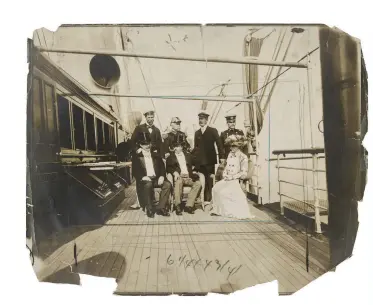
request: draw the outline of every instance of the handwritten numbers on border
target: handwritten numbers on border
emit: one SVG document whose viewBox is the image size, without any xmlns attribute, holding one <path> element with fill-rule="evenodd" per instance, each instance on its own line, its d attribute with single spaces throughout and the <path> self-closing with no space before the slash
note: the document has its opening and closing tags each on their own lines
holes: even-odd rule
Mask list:
<svg viewBox="0 0 373 305">
<path fill-rule="evenodd" d="M 217 271 L 223 272 L 225 269 L 228 273 L 227 279 L 228 279 L 235 274 L 241 269 L 242 265 L 242 264 L 238 266 L 227 266 L 230 261 L 230 260 L 223 262 L 217 259 L 214 260 L 216 261 L 204 259 L 198 258 L 200 259 L 191 259 L 193 258 L 187 259 L 187 255 L 180 256 L 176 262 L 175 263 L 175 259 L 173 259 L 171 253 L 167 258 L 166 262 L 168 266 L 184 267 L 185 270 L 189 267 L 195 269 L 197 265 L 201 267 L 206 272 L 207 268 L 212 267 L 215 265 Z"/>
</svg>

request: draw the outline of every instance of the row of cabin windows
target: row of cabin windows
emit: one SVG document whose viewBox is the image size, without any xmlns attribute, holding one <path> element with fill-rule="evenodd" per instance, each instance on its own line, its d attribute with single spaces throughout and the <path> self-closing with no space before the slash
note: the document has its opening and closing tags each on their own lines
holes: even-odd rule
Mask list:
<svg viewBox="0 0 373 305">
<path fill-rule="evenodd" d="M 61 148 L 82 150 L 86 150 L 102 152 L 112 152 L 115 148 L 115 140 L 114 127 L 93 116 L 93 115 L 67 100 L 66 98 L 57 94 L 57 114 L 59 125 L 59 141 Z M 44 92 L 40 78 L 34 78 L 33 91 L 33 127 L 34 133 L 37 137 L 36 142 L 55 143 L 57 139 L 55 138 L 57 134 L 56 121 L 55 101 L 54 88 L 44 82 Z M 96 130 L 97 132 L 97 142 L 96 139 Z"/>
<path fill-rule="evenodd" d="M 70 102 L 65 98 L 57 94 L 58 114 L 60 125 L 60 146 L 64 148 L 72 149 L 71 128 L 73 128 L 73 130 L 75 149 L 80 150 L 86 150 L 102 152 L 112 152 L 115 148 L 115 140 L 114 127 L 93 116 L 92 114 L 71 103 L 71 114 L 70 111 Z M 97 142 L 96 140 L 96 136 L 95 129 L 97 132 Z"/>
</svg>

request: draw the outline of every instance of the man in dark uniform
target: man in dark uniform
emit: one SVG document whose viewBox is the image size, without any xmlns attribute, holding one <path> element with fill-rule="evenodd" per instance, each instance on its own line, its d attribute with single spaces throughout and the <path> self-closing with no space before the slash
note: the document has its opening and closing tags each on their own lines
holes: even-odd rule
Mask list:
<svg viewBox="0 0 373 305">
<path fill-rule="evenodd" d="M 173 151 L 172 144 L 175 140 L 178 134 L 185 139 L 186 139 L 187 138 L 185 133 L 181 131 L 180 130 L 181 120 L 177 117 L 173 117 L 171 120 L 170 127 L 171 125 L 171 130 L 167 135 L 167 136 L 164 141 L 164 152 L 166 160 L 167 158 L 171 153 Z M 183 151 L 186 152 L 190 152 L 190 144 L 185 140 L 183 145 Z"/>
<path fill-rule="evenodd" d="M 204 196 L 204 201 L 211 201 L 212 181 L 210 175 L 215 173 L 215 164 L 217 164 L 217 156 L 215 148 L 215 144 L 216 144 L 220 161 L 222 164 L 224 161 L 224 147 L 219 136 L 217 129 L 207 126 L 209 114 L 203 111 L 198 114 L 199 120 L 199 124 L 201 128 L 195 132 L 194 142 L 193 157 L 193 162 L 197 171 L 205 175 L 206 182 Z"/>
<path fill-rule="evenodd" d="M 140 146 L 137 144 L 139 135 L 145 133 L 143 132 L 147 132 L 150 134 L 151 144 L 151 148 L 152 152 L 158 155 L 164 159 L 164 153 L 162 145 L 162 138 L 160 130 L 154 125 L 154 113 L 153 109 L 148 111 L 144 112 L 144 115 L 146 120 L 146 124 L 141 124 L 134 129 L 131 140 L 133 144 L 133 154 L 138 154 L 140 151 Z"/>
<path fill-rule="evenodd" d="M 231 135 L 237 135 L 244 136 L 244 132 L 242 130 L 238 129 L 235 128 L 236 122 L 236 115 L 234 114 L 229 114 L 225 116 L 228 127 L 228 129 L 222 132 L 220 136 L 222 144 L 223 143 L 224 144 L 227 137 L 228 137 Z M 229 146 L 225 146 L 224 148 L 225 150 L 225 154 L 224 158 L 226 159 L 230 151 L 230 147 Z"/>
</svg>

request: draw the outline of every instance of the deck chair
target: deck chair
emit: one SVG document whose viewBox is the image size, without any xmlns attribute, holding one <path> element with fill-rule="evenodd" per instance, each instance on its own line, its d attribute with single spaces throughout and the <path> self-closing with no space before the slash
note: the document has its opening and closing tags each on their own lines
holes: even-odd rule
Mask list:
<svg viewBox="0 0 373 305">
<path fill-rule="evenodd" d="M 246 176 L 241 176 L 239 179 L 240 184 L 243 191 L 247 194 L 249 187 L 250 181 L 254 174 L 255 168 L 254 162 L 249 159 L 248 170 L 248 172 Z"/>
</svg>

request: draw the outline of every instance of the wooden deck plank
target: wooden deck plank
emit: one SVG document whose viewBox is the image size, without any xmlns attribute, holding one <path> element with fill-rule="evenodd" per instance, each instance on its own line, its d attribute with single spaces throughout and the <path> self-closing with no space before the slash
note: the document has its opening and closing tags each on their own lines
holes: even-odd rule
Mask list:
<svg viewBox="0 0 373 305">
<path fill-rule="evenodd" d="M 269 240 L 271 240 L 273 245 L 278 245 L 274 246 L 283 250 L 289 254 L 287 255 L 291 255 L 294 261 L 304 265 L 305 263 L 305 249 L 303 248 L 292 239 L 292 234 L 299 234 L 301 233 L 291 231 L 287 231 L 286 228 L 281 227 L 277 227 L 273 224 L 270 226 L 265 226 L 261 225 L 261 226 L 257 224 L 255 229 L 259 230 L 265 234 Z M 314 279 L 320 275 L 319 271 L 314 269 L 314 263 L 310 267 L 310 274 Z M 270 230 L 277 231 L 277 233 L 272 233 L 272 235 Z M 310 259 L 312 262 L 316 262 L 311 256 Z M 278 231 L 283 231 L 283 233 L 278 233 Z"/>
<path fill-rule="evenodd" d="M 246 252 L 246 255 L 250 253 L 250 257 L 254 256 L 256 260 L 255 262 L 258 267 L 260 267 L 261 274 L 265 274 L 266 277 L 272 279 L 278 279 L 280 286 L 280 291 L 285 291 L 285 292 L 294 286 L 280 274 L 278 269 L 273 260 L 267 257 L 263 258 L 263 246 L 260 242 L 260 238 L 257 238 L 259 234 L 256 234 L 256 238 L 249 238 L 245 237 L 243 240 L 241 236 L 238 236 L 237 241 L 239 241 L 240 248 Z M 241 222 L 236 226 L 236 230 L 240 232 L 247 232 L 247 236 L 250 236 L 251 234 L 258 233 L 256 229 L 252 225 L 256 221 L 247 221 L 245 222 Z M 268 217 L 260 217 L 270 221 L 272 220 Z M 264 265 L 262 262 L 264 259 Z M 257 214 L 257 211 L 254 212 Z"/>
<path fill-rule="evenodd" d="M 288 252 L 286 249 L 286 247 L 282 246 L 282 247 L 269 238 L 264 240 L 265 242 L 270 244 L 272 246 L 278 251 L 282 252 L 282 258 L 286 264 L 294 267 L 294 269 L 298 271 L 297 277 L 299 276 L 305 280 L 305 284 L 307 284 L 311 281 L 318 277 L 318 274 L 313 272 L 312 268 L 309 274 L 306 269 L 305 263 L 301 261 L 296 257 Z M 260 230 L 264 232 L 268 232 L 268 229 L 264 227 L 265 228 L 259 229 L 258 227 L 258 230 Z"/>
<path fill-rule="evenodd" d="M 187 274 L 185 274 L 182 270 L 179 265 L 179 259 L 183 254 L 177 233 L 176 225 L 174 224 L 176 220 L 175 216 L 175 212 L 170 215 L 169 223 L 173 223 L 169 225 L 172 236 L 171 236 L 173 248 L 174 249 L 172 257 L 173 264 L 168 267 L 172 268 L 176 274 L 177 280 L 178 281 L 176 289 L 173 290 L 173 293 L 183 293 L 188 292 L 190 291 L 190 287 L 189 285 L 190 279 Z"/>
<path fill-rule="evenodd" d="M 133 228 L 130 226 L 122 226 L 118 232 L 120 237 L 118 241 L 122 245 L 118 252 L 118 254 L 108 274 L 109 278 L 110 277 L 116 278 L 119 282 L 121 278 L 122 278 L 127 267 L 126 256 L 131 243 L 133 237 L 131 237 L 129 232 Z M 124 221 L 130 220 L 136 215 L 131 211 L 126 211 L 124 214 Z"/>
<path fill-rule="evenodd" d="M 107 222 L 107 226 L 104 226 L 98 229 L 97 230 L 94 235 L 90 234 L 90 238 L 85 239 L 84 243 L 77 243 L 77 249 L 82 248 L 78 253 L 77 258 L 78 264 L 77 271 L 85 273 L 95 274 L 99 275 L 102 268 L 104 268 L 106 260 L 107 260 L 110 254 L 111 250 L 106 253 L 98 260 L 94 259 L 97 266 L 96 268 L 92 268 L 92 266 L 87 266 L 89 265 L 87 260 L 91 258 L 102 253 L 103 248 L 107 248 L 106 245 L 107 240 L 110 240 L 112 245 L 112 238 L 108 237 L 111 231 L 118 230 L 118 226 L 112 226 L 113 220 L 111 217 Z M 119 212 L 120 206 L 114 211 L 113 215 Z M 91 264 L 93 262 L 92 258 L 91 260 Z M 93 236 L 96 238 L 91 238 Z M 94 248 L 98 248 L 95 250 Z"/>
<path fill-rule="evenodd" d="M 184 273 L 182 269 L 183 269 L 183 263 L 185 264 L 184 260 L 188 258 L 185 257 L 190 257 L 189 247 L 183 235 L 182 229 L 180 224 L 177 223 L 174 226 L 174 233 L 176 236 L 176 242 L 177 246 L 175 250 L 175 267 L 178 271 L 179 287 L 180 292 L 193 292 L 193 287 L 191 281 L 193 280 L 188 273 Z M 179 219 L 184 217 L 174 214 L 173 212 L 173 219 L 175 222 Z M 199 287 L 198 289 L 197 291 L 199 291 Z"/>
<path fill-rule="evenodd" d="M 112 251 L 105 265 L 100 272 L 100 276 L 116 278 L 118 273 L 116 271 L 120 269 L 121 263 L 119 258 L 122 254 L 127 248 L 126 246 L 128 241 L 126 239 L 128 232 L 130 228 L 129 226 L 117 226 L 117 231 L 112 237 L 112 246 L 116 248 L 119 246 L 118 251 Z M 124 223 L 130 218 L 130 214 L 123 211 L 120 217 L 120 221 Z M 117 260 L 119 262 L 116 264 Z M 119 264 L 120 261 L 120 266 Z M 123 257 L 124 260 L 124 256 Z"/>
<path fill-rule="evenodd" d="M 248 239 L 244 234 L 240 234 L 240 238 L 235 240 L 238 249 L 240 249 L 250 261 L 254 261 L 253 268 L 257 268 L 259 278 L 264 280 L 271 281 L 275 279 L 275 275 L 271 272 L 269 268 L 262 263 L 262 254 L 258 256 L 258 252 L 253 250 L 250 246 L 248 242 L 249 240 L 255 243 L 260 239 L 264 237 L 263 236 L 255 233 L 254 235 L 252 232 Z M 246 230 L 244 225 L 241 224 L 236 227 L 237 232 L 245 233 Z M 252 231 L 249 226 L 250 233 Z M 260 277 L 259 273 L 262 275 Z"/>
<path fill-rule="evenodd" d="M 43 268 L 38 271 L 37 274 L 38 279 L 41 281 L 47 280 L 47 278 L 62 269 L 74 263 L 73 251 L 74 249 L 74 240 L 77 244 L 84 244 L 91 234 L 94 234 L 93 231 L 89 231 L 73 240 L 67 243 L 60 248 L 64 249 L 62 251 L 58 251 L 58 255 L 52 257 L 52 256 L 48 257 L 47 259 L 43 261 L 44 264 Z M 77 261 L 79 261 L 78 255 L 84 250 L 77 246 Z"/>
<path fill-rule="evenodd" d="M 172 284 L 169 277 L 170 277 L 170 270 L 167 265 L 167 259 L 168 255 L 167 253 L 166 244 L 165 231 L 164 226 L 158 224 L 157 228 L 158 228 L 159 249 L 159 253 L 158 276 L 158 283 L 157 289 L 158 293 L 171 293 L 172 289 Z"/>
<path fill-rule="evenodd" d="M 151 227 L 150 225 L 149 237 L 147 240 L 146 244 L 149 248 L 150 252 L 148 260 L 149 260 L 146 282 L 146 290 L 150 293 L 156 293 L 158 290 L 157 284 L 158 282 L 158 271 L 159 249 L 158 251 L 159 246 L 157 230 L 157 226 L 156 225 L 152 225 Z"/>
<path fill-rule="evenodd" d="M 96 251 L 95 255 L 101 255 L 99 259 L 96 260 L 96 266 L 92 271 L 91 267 L 90 270 L 86 270 L 86 272 L 91 272 L 94 274 L 99 276 L 103 268 L 104 270 L 105 265 L 109 265 L 111 264 L 106 262 L 108 261 L 110 254 L 113 258 L 116 252 L 117 253 L 120 248 L 119 246 L 114 246 L 113 243 L 116 236 L 116 232 L 118 231 L 119 227 L 116 223 L 116 219 L 121 219 L 123 212 L 118 209 L 113 213 L 118 214 L 117 218 L 111 219 L 106 223 L 110 227 L 106 235 L 100 243 L 101 247 Z"/>
<path fill-rule="evenodd" d="M 144 219 L 143 221 L 143 225 L 137 226 L 135 235 L 139 234 L 138 235 L 134 257 L 131 263 L 130 270 L 129 268 L 130 275 L 127 282 L 126 287 L 128 292 L 137 292 L 136 288 L 139 281 L 140 273 L 140 269 L 143 263 L 147 265 L 148 261 L 142 260 L 143 256 L 145 239 L 147 229 L 149 221 Z M 143 286 L 143 282 L 139 284 Z"/>
<path fill-rule="evenodd" d="M 120 274 L 125 274 L 118 280 L 118 290 L 126 292 L 135 292 L 136 282 L 137 281 L 139 264 L 141 259 L 143 247 L 139 247 L 140 232 L 145 228 L 143 225 L 134 225 L 130 233 L 130 245 L 122 266 Z M 144 216 L 141 210 L 133 212 L 135 219 L 137 215 L 137 221 L 140 223 L 144 223 Z"/>
<path fill-rule="evenodd" d="M 306 237 L 305 233 L 299 231 L 284 224 L 276 223 L 271 226 L 280 226 L 282 231 L 286 231 L 287 234 L 279 234 L 269 235 L 269 238 L 274 242 L 280 245 L 287 244 L 288 246 L 284 248 L 289 251 L 293 256 L 298 258 L 299 260 L 303 262 L 305 261 L 304 256 L 305 251 Z M 310 266 L 313 271 L 319 275 L 323 274 L 327 270 L 326 266 L 328 261 L 329 253 L 329 247 L 328 243 L 322 244 L 324 243 L 314 241 L 312 237 L 309 237 L 309 243 L 311 256 L 310 257 Z M 314 255 L 326 257 L 324 260 L 324 264 L 318 261 L 318 258 Z"/>
<path fill-rule="evenodd" d="M 161 221 L 165 223 L 163 226 L 164 228 L 165 241 L 166 249 L 166 260 L 165 264 L 167 269 L 169 269 L 169 278 L 171 285 L 171 293 L 178 292 L 182 292 L 182 290 L 180 290 L 179 283 L 179 276 L 178 271 L 179 271 L 175 266 L 174 264 L 170 264 L 171 261 L 176 261 L 175 248 L 176 244 L 175 240 L 176 236 L 173 236 L 172 232 L 171 227 L 168 223 L 170 223 L 170 220 L 164 218 L 164 217 L 160 217 Z"/>
<path fill-rule="evenodd" d="M 273 277 L 268 276 L 268 273 L 258 266 L 259 261 L 256 256 L 249 251 L 243 251 L 239 245 L 246 242 L 245 240 L 240 240 L 243 236 L 242 234 L 238 235 L 236 234 L 233 236 L 237 238 L 233 239 L 227 239 L 230 245 L 241 259 L 243 263 L 245 263 L 248 268 L 253 276 L 254 282 L 251 280 L 247 281 L 248 276 L 250 279 L 250 274 L 242 280 L 238 282 L 233 280 L 237 279 L 235 278 L 241 279 L 241 277 L 236 277 L 231 280 L 232 285 L 240 287 L 247 285 L 254 286 L 254 285 L 267 282 L 273 280 Z M 243 232 L 242 225 L 238 224 L 230 224 L 228 231 Z M 256 238 L 262 238 L 259 236 L 255 235 Z"/>
<path fill-rule="evenodd" d="M 229 242 L 231 239 L 229 232 L 230 222 L 223 222 L 219 223 L 216 223 L 212 225 L 205 225 L 201 224 L 199 227 L 206 235 L 206 240 L 210 245 L 211 251 L 217 254 L 215 260 L 215 265 L 218 267 L 213 271 L 217 272 L 222 291 L 222 292 L 227 293 L 233 292 L 235 289 L 230 280 L 229 269 L 240 268 L 241 276 L 243 273 L 247 274 L 248 270 L 244 270 L 245 268 L 241 263 L 241 259 L 234 250 L 230 247 Z M 223 266 L 226 264 L 226 266 L 218 272 L 219 265 Z"/>
<path fill-rule="evenodd" d="M 278 267 L 280 267 L 281 271 L 282 272 L 286 274 L 286 278 L 296 287 L 298 286 L 296 285 L 306 285 L 308 282 L 298 271 L 294 270 L 294 263 L 287 263 L 286 260 L 284 253 L 280 251 L 275 247 L 271 244 L 268 241 L 265 237 L 264 237 L 259 240 L 266 252 L 267 253 L 271 252 L 270 257 L 276 261 Z"/>
<path fill-rule="evenodd" d="M 270 272 L 274 274 L 280 285 L 280 292 L 294 292 L 296 288 L 290 280 L 285 277 L 282 271 L 278 266 L 275 260 L 271 257 L 271 253 L 265 252 L 269 249 L 264 248 L 264 247 L 260 240 L 251 241 L 253 240 L 247 240 L 246 244 L 245 242 L 246 247 L 250 248 L 252 251 L 256 253 L 259 260 L 263 262 L 263 263 L 270 271 Z"/>
<path fill-rule="evenodd" d="M 185 238 L 185 234 L 190 234 L 191 231 L 194 235 L 196 231 L 192 228 L 196 225 L 185 225 L 177 224 L 177 231 L 182 251 L 185 255 L 189 255 L 189 258 L 194 260 L 193 264 L 194 278 L 196 278 L 198 282 L 199 290 L 202 293 L 206 293 L 210 291 L 209 287 L 209 282 L 207 278 L 206 274 L 204 270 L 203 257 L 200 256 L 197 250 L 198 244 L 197 240 L 190 239 L 189 241 Z M 195 214 L 197 215 L 197 220 L 201 220 L 198 214 Z M 190 290 L 193 290 L 192 286 Z M 198 292 L 197 290 L 193 292 Z M 190 285 L 190 283 L 187 284 Z"/>
<path fill-rule="evenodd" d="M 204 242 L 204 237 L 200 234 L 201 241 L 199 242 L 193 240 L 193 236 L 197 235 L 196 226 L 195 224 L 188 225 L 184 224 L 180 226 L 185 242 L 185 246 L 191 256 L 193 252 L 197 256 L 198 260 L 201 260 L 201 264 L 196 265 L 195 270 L 196 268 L 196 274 L 198 278 L 201 282 L 200 281 L 201 292 L 214 291 L 220 291 L 220 284 L 214 280 L 215 281 L 211 281 L 208 276 L 205 269 L 207 256 L 206 255 L 206 251 L 200 249 L 201 242 Z M 203 291 L 203 286 L 207 286 L 208 291 Z M 185 219 L 190 219 L 189 217 Z"/>
<path fill-rule="evenodd" d="M 87 274 L 97 275 L 99 269 L 101 269 L 101 261 L 104 261 L 110 252 L 106 253 L 102 256 L 99 255 L 104 252 L 105 248 L 102 244 L 107 237 L 110 233 L 110 231 L 115 227 L 108 225 L 104 226 L 97 230 L 97 234 L 91 235 L 91 241 L 90 239 L 91 244 L 88 243 L 87 245 L 83 246 L 84 248 L 82 252 L 81 258 L 78 262 L 78 267 L 77 265 L 76 271 L 80 273 Z"/>
<path fill-rule="evenodd" d="M 320 275 L 312 269 L 310 273 L 306 272 L 301 256 L 305 250 L 293 237 L 300 233 L 285 224 L 279 222 L 256 208 L 254 212 L 258 220 L 244 222 L 212 216 L 198 209 L 194 215 L 184 213 L 179 217 L 173 212 L 169 218 L 156 215 L 154 219 L 149 219 L 142 210 L 128 210 L 129 206 L 136 200 L 135 187 L 131 186 L 128 193 L 129 195 L 117 209 L 105 226 L 84 233 L 76 238 L 78 249 L 78 261 L 91 261 L 88 273 L 96 273 L 100 276 L 117 277 L 118 281 L 117 293 L 176 293 L 187 292 L 191 293 L 222 292 L 227 293 L 240 289 L 278 279 L 280 292 L 294 292 Z M 73 263 L 73 241 L 55 249 L 45 261 L 49 263 L 49 271 L 53 273 Z M 228 272 L 217 268 L 229 260 L 225 268 L 242 265 L 239 273 L 228 277 Z M 64 235 L 55 238 L 55 243 L 64 241 Z M 166 263 L 169 256 L 175 262 L 171 265 Z M 186 268 L 185 260 L 195 260 Z M 211 261 L 209 268 L 205 268 L 207 262 Z M 83 232 L 85 228 L 78 228 Z M 180 263 L 185 255 L 184 262 Z"/>
<path fill-rule="evenodd" d="M 149 222 L 145 229 L 144 239 L 142 243 L 143 250 L 142 252 L 142 256 L 140 262 L 139 272 L 136 284 L 135 292 L 145 293 L 149 292 L 147 290 L 147 284 L 149 267 L 151 250 L 151 245 L 152 229 L 153 225 Z M 140 234 L 144 233 L 143 229 Z M 140 241 L 139 239 L 139 243 L 140 245 Z"/>
<path fill-rule="evenodd" d="M 302 287 L 301 279 L 295 277 L 291 265 L 283 265 L 283 260 L 282 258 L 283 254 L 277 253 L 274 251 L 274 247 L 269 245 L 265 242 L 265 241 L 261 240 L 259 242 L 263 248 L 262 248 L 265 253 L 267 253 L 267 251 L 272 251 L 272 255 L 268 258 L 273 261 L 275 266 L 279 273 L 277 274 L 281 274 L 282 278 L 286 279 L 287 282 L 291 283 L 291 286 L 289 286 L 289 289 L 293 288 L 293 293 Z"/>
<path fill-rule="evenodd" d="M 192 251 L 196 248 L 195 243 L 195 237 L 197 236 L 193 235 L 189 242 L 185 242 L 182 253 L 184 257 L 180 260 L 183 260 L 182 265 L 185 273 L 186 273 L 188 281 L 189 288 L 188 292 L 193 293 L 202 292 L 202 289 L 199 277 L 195 269 L 194 264 L 197 257 L 196 257 L 192 255 Z M 191 215 L 186 213 L 182 213 L 184 214 L 182 215 L 184 219 L 191 219 Z M 178 232 L 178 230 L 175 231 Z"/>
<path fill-rule="evenodd" d="M 189 232 L 192 236 L 192 241 L 194 236 L 198 236 L 195 245 L 197 252 L 204 263 L 203 265 L 204 272 L 208 280 L 211 285 L 211 291 L 218 293 L 228 293 L 232 291 L 232 287 L 230 285 L 226 286 L 226 282 L 216 271 L 216 265 L 214 265 L 216 259 L 219 259 L 215 256 L 220 252 L 215 252 L 212 248 L 211 242 L 209 242 L 209 237 L 206 232 L 211 224 L 206 224 L 202 222 L 199 224 L 197 224 L 187 227 Z M 194 221 L 190 216 L 189 221 Z M 199 242 L 199 237 L 201 237 L 201 241 Z"/>
</svg>

